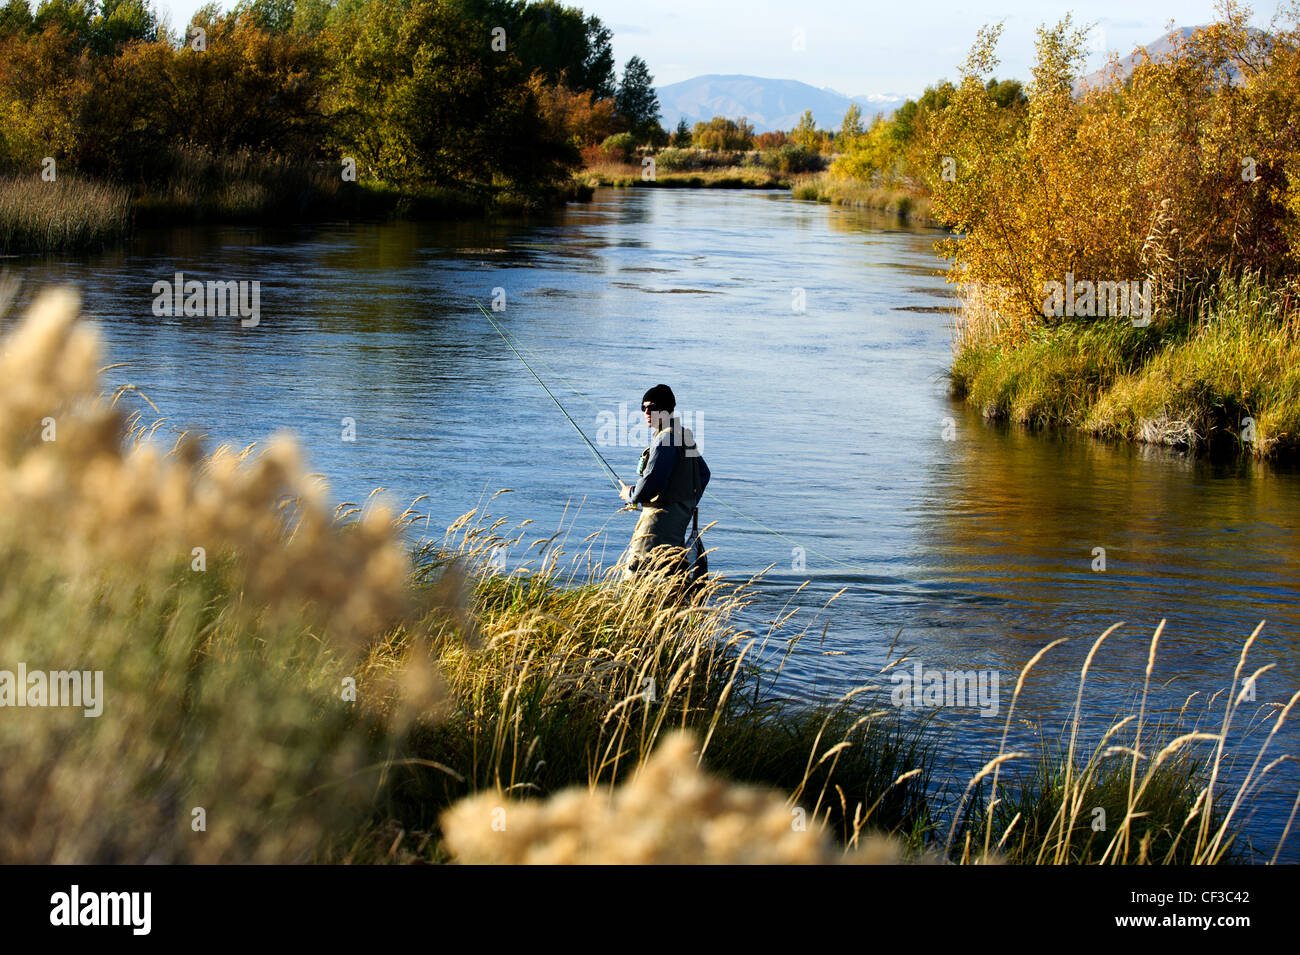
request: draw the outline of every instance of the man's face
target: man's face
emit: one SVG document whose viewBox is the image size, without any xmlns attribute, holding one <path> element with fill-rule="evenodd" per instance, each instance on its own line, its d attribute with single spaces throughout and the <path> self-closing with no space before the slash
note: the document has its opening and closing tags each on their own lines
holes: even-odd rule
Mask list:
<svg viewBox="0 0 1300 955">
<path fill-rule="evenodd" d="M 658 432 L 666 421 L 669 415 L 657 406 L 650 402 L 643 402 L 642 410 L 652 434 Z"/>
</svg>

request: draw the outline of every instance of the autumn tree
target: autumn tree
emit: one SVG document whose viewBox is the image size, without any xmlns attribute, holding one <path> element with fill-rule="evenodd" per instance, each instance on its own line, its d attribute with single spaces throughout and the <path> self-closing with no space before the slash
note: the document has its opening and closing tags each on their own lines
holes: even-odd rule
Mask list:
<svg viewBox="0 0 1300 955">
<path fill-rule="evenodd" d="M 453 185 L 480 190 L 496 185 L 528 187 L 558 180 L 577 159 L 576 150 L 555 137 L 542 112 L 524 67 L 510 52 L 493 50 L 490 25 L 466 19 L 451 2 L 412 0 L 402 7 L 383 0 L 366 0 L 347 20 L 338 24 L 332 39 L 337 82 L 332 115 L 338 143 L 373 176 L 402 186 Z"/>
<path fill-rule="evenodd" d="M 842 121 L 840 136 L 842 145 L 848 146 L 864 133 L 861 106 L 855 102 L 848 108 Z"/>
<path fill-rule="evenodd" d="M 747 150 L 753 148 L 754 126 L 745 117 L 735 120 L 724 117 L 714 117 L 706 122 L 696 122 L 692 137 L 697 147 L 714 151 L 729 150 Z"/>
<path fill-rule="evenodd" d="M 820 147 L 822 139 L 821 135 L 817 129 L 816 122 L 811 110 L 805 110 L 798 124 L 791 134 L 791 139 L 795 144 L 815 149 Z"/>
</svg>

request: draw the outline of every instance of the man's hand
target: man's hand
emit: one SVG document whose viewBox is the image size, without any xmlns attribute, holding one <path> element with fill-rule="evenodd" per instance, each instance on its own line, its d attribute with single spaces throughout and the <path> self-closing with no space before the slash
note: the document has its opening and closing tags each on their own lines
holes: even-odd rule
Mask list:
<svg viewBox="0 0 1300 955">
<path fill-rule="evenodd" d="M 630 505 L 632 502 L 631 498 L 633 491 L 633 487 L 620 480 L 620 498 Z"/>
</svg>

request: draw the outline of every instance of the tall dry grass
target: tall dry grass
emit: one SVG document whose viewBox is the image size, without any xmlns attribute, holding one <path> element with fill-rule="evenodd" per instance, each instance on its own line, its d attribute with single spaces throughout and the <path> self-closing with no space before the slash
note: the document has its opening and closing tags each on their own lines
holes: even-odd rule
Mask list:
<svg viewBox="0 0 1300 955">
<path fill-rule="evenodd" d="M 579 179 L 592 182 L 596 185 L 620 188 L 643 186 L 694 188 L 786 188 L 790 178 L 761 166 L 742 165 L 680 170 L 657 168 L 653 180 L 643 178 L 643 168 L 639 163 L 604 161 L 590 164 L 577 174 Z"/>
<path fill-rule="evenodd" d="M 101 247 L 124 236 L 130 225 L 129 191 L 117 185 L 85 180 L 64 175 L 48 182 L 37 176 L 0 178 L 0 252 L 10 253 L 79 251 Z"/>
<path fill-rule="evenodd" d="M 185 221 L 202 220 L 237 221 L 278 219 L 305 220 L 337 212 L 358 189 L 344 187 L 337 167 L 244 149 L 223 154 L 193 147 L 172 148 L 164 181 L 141 187 L 134 203 L 140 218 L 149 221 Z"/>
<path fill-rule="evenodd" d="M 1177 721 L 1164 722 L 1150 718 L 1152 680 L 1165 621 L 1161 622 L 1150 639 L 1137 712 L 1114 719 L 1089 747 L 1083 739 L 1083 702 L 1088 676 L 1105 641 L 1119 628 L 1113 625 L 1093 643 L 1081 667 L 1072 720 L 1066 727 L 1064 745 L 1049 745 L 1029 754 L 1008 752 L 1007 740 L 1019 699 L 1028 675 L 1045 654 L 1065 640 L 1054 641 L 1028 661 L 1017 680 L 998 752 L 970 781 L 965 794 L 982 793 L 977 812 L 957 813 L 948 837 L 948 851 L 959 850 L 963 862 L 975 851 L 1026 864 L 1180 864 L 1213 865 L 1231 861 L 1277 861 L 1300 802 L 1298 789 L 1278 846 L 1263 852 L 1242 840 L 1242 815 L 1271 772 L 1296 758 L 1293 754 L 1276 752 L 1275 742 L 1300 697 L 1297 691 L 1287 701 L 1245 706 L 1254 700 L 1258 678 L 1274 668 L 1274 663 L 1251 669 L 1246 661 L 1264 623 L 1244 642 L 1229 685 L 1207 701 L 1205 718 L 1188 721 L 1194 694 L 1185 701 Z M 1008 785 L 999 786 L 1003 765 L 1026 758 L 1036 761 L 1028 773 Z M 1244 718 L 1252 730 L 1234 741 L 1239 750 L 1250 735 L 1261 736 L 1256 753 L 1235 754 L 1232 734 Z M 1236 768 L 1239 758 L 1250 763 L 1231 786 L 1223 785 L 1230 766 Z"/>
<path fill-rule="evenodd" d="M 103 715 L 87 719 L 79 709 L 7 708 L 0 729 L 0 857 L 9 862 L 212 862 L 305 860 L 321 840 L 366 807 L 365 767 L 372 742 L 338 698 L 343 678 L 353 676 L 368 635 L 390 626 L 406 609 L 408 560 L 392 520 L 377 508 L 347 528 L 336 525 L 287 439 L 256 456 L 220 451 L 206 458 L 186 436 L 167 454 L 151 443 L 124 441 L 129 419 L 99 388 L 100 349 L 93 329 L 78 322 L 76 297 L 63 290 L 42 295 L 23 324 L 5 340 L 0 376 L 0 654 L 6 669 L 101 671 L 104 675 Z"/>
</svg>

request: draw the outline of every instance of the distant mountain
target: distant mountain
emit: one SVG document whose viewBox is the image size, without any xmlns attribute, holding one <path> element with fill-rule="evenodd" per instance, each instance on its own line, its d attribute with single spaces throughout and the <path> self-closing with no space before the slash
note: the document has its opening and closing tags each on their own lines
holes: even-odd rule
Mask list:
<svg viewBox="0 0 1300 955">
<path fill-rule="evenodd" d="M 662 114 L 662 124 L 671 131 L 683 117 L 690 125 L 719 115 L 735 119 L 746 117 L 757 131 L 790 130 L 796 126 L 805 110 L 811 109 L 819 127 L 826 129 L 838 129 L 848 108 L 857 101 L 867 121 L 876 113 L 890 114 L 905 101 L 905 97 L 878 94 L 849 97 L 830 89 L 819 88 L 796 80 L 771 79 L 745 75 L 705 75 L 657 88 Z"/>
<path fill-rule="evenodd" d="M 1203 27 L 1199 26 L 1189 26 L 1176 28 L 1146 45 L 1146 54 L 1136 51 L 1119 59 L 1120 77 L 1125 80 L 1132 74 L 1136 65 L 1149 56 L 1154 62 L 1158 63 L 1168 58 L 1179 44 Z M 1101 69 L 1076 80 L 1073 87 L 1075 92 L 1079 93 L 1088 88 L 1104 84 L 1109 77 L 1111 67 L 1107 65 Z M 1257 36 L 1264 32 L 1253 28 L 1248 28 L 1250 33 Z M 1234 73 L 1232 80 L 1236 83 L 1237 77 Z"/>
</svg>

